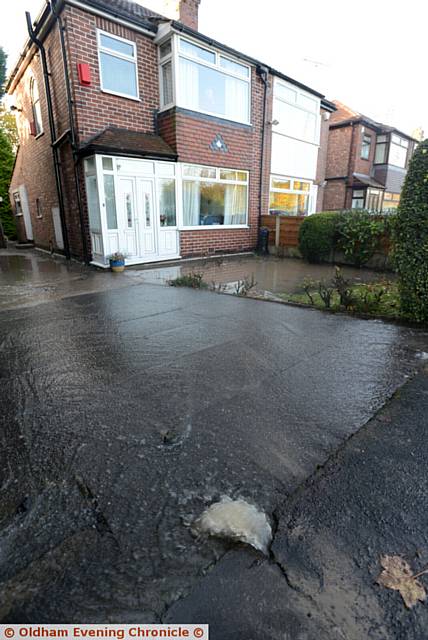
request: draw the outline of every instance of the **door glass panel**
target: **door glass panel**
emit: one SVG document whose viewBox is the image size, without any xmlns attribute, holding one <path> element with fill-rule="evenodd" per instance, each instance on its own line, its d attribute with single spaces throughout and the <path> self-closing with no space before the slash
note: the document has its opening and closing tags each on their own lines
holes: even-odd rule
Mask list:
<svg viewBox="0 0 428 640">
<path fill-rule="evenodd" d="M 175 188 L 175 180 L 160 179 L 158 180 L 159 200 L 159 216 L 160 226 L 176 226 L 176 211 Z"/>
<path fill-rule="evenodd" d="M 114 182 L 114 175 L 104 175 L 104 189 L 106 209 L 107 219 L 107 225 L 108 229 L 117 229 L 117 221 L 116 204 Z"/>
<path fill-rule="evenodd" d="M 147 192 L 144 193 L 145 203 L 145 213 L 146 227 L 151 227 L 151 209 L 150 194 Z"/>
<path fill-rule="evenodd" d="M 125 196 L 125 207 L 127 218 L 127 222 L 128 228 L 132 228 L 133 224 L 132 207 L 132 194 L 130 193 L 126 193 Z"/>
</svg>

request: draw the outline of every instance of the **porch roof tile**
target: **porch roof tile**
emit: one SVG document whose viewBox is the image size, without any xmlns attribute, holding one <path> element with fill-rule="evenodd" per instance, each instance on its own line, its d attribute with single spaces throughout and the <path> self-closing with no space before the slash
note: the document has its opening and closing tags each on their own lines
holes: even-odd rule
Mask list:
<svg viewBox="0 0 428 640">
<path fill-rule="evenodd" d="M 86 156 L 92 153 L 102 153 L 145 158 L 144 157 L 177 160 L 177 153 L 158 135 L 151 134 L 114 127 L 109 127 L 97 134 L 80 147 L 79 153 Z"/>
</svg>

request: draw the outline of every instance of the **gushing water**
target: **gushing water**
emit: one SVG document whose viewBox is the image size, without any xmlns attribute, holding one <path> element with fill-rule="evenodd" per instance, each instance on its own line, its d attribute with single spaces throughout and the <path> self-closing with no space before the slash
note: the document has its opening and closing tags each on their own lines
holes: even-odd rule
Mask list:
<svg viewBox="0 0 428 640">
<path fill-rule="evenodd" d="M 268 548 L 272 538 L 272 530 L 266 515 L 254 506 L 241 499 L 233 500 L 225 495 L 220 501 L 209 506 L 195 522 L 193 526 L 194 531 L 237 541 L 241 541 L 268 555 Z"/>
</svg>

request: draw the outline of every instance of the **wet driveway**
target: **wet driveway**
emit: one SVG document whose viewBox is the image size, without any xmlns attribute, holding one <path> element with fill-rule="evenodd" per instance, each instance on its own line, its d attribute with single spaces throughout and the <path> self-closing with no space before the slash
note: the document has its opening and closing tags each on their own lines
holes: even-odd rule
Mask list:
<svg viewBox="0 0 428 640">
<path fill-rule="evenodd" d="M 254 558 L 244 549 L 219 540 L 193 537 L 189 526 L 208 504 L 224 495 L 249 500 L 269 515 L 275 528 L 283 502 L 352 434 L 358 430 L 421 365 L 420 351 L 427 351 L 427 335 L 421 331 L 264 302 L 164 286 L 164 280 L 190 269 L 205 269 L 207 280 L 232 281 L 251 274 L 252 267 L 270 290 L 275 275 L 292 286 L 304 264 L 284 261 L 282 265 L 247 257 L 143 270 L 131 270 L 117 276 L 37 253 L 0 252 L 0 375 L 2 384 L 0 424 L 0 622 L 151 622 L 180 619 L 180 604 L 218 566 L 253 566 Z"/>
<path fill-rule="evenodd" d="M 0 467 L 0 620 L 12 622 L 99 621 L 146 622 L 162 620 L 173 603 L 182 598 L 229 549 L 229 544 L 213 539 L 194 539 L 188 526 L 209 503 L 223 495 L 245 498 L 271 515 L 291 492 L 375 412 L 421 363 L 416 354 L 427 344 L 426 335 L 416 330 L 206 292 L 140 284 L 3 311 L 0 316 L 0 373 L 2 384 Z"/>
</svg>

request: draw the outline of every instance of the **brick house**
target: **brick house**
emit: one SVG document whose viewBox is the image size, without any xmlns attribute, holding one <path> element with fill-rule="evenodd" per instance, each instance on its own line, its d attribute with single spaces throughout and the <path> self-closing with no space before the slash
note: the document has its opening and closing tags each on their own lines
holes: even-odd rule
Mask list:
<svg viewBox="0 0 428 640">
<path fill-rule="evenodd" d="M 399 203 L 400 195 L 409 162 L 415 148 L 416 140 L 394 128 L 375 121 L 351 109 L 338 101 L 334 101 L 337 110 L 332 115 L 329 125 L 327 158 L 325 175 L 326 183 L 323 199 L 323 210 L 356 209 L 364 208 L 374 211 L 387 211 L 396 209 Z"/>
<path fill-rule="evenodd" d="M 47 5 L 29 31 L 30 37 L 7 83 L 17 118 L 20 143 L 10 190 L 21 240 L 33 240 L 36 246 L 58 251 L 101 266 L 108 266 L 108 256 L 117 251 L 126 252 L 128 264 L 249 250 L 256 246 L 261 213 L 308 214 L 321 209 L 326 165 L 328 120 L 336 107 L 316 91 L 255 60 L 197 32 L 199 0 L 181 0 L 178 4 L 178 20 L 164 17 L 128 0 L 57 0 Z"/>
</svg>

